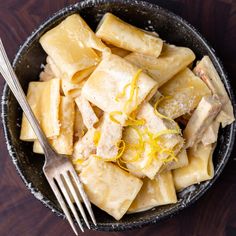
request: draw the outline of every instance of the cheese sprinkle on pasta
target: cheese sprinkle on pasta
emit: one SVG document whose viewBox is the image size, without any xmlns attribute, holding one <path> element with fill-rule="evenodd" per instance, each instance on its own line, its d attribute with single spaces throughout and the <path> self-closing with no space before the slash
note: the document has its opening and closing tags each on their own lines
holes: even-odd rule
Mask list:
<svg viewBox="0 0 236 236">
<path fill-rule="evenodd" d="M 166 99 L 168 99 L 172 96 L 168 96 L 164 97 L 164 96 L 162 97 L 158 100 L 157 101 L 154 105 L 154 111 L 156 115 L 162 119 L 165 119 L 175 124 L 176 128 L 176 130 L 177 130 L 179 134 L 181 134 L 181 130 L 177 123 L 172 119 L 171 118 L 164 115 L 160 113 L 157 109 L 157 108 L 160 103 L 161 102 Z"/>
</svg>

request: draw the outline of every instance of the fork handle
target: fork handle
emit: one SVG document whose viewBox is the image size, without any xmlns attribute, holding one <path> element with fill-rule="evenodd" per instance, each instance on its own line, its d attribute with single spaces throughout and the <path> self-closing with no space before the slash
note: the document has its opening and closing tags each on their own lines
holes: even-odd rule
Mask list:
<svg viewBox="0 0 236 236">
<path fill-rule="evenodd" d="M 22 88 L 12 67 L 10 63 L 3 45 L 1 38 L 0 39 L 0 72 L 16 98 L 26 116 L 41 145 L 43 149 L 45 154 L 47 153 L 54 152 L 54 151 L 51 146 L 48 142 L 47 138 L 41 128 L 38 121 L 35 116 L 29 104 L 26 99 L 26 97 Z"/>
</svg>

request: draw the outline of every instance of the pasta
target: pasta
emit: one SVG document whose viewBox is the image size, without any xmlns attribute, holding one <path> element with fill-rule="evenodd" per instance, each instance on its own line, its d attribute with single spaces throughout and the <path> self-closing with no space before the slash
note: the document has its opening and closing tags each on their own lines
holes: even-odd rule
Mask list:
<svg viewBox="0 0 236 236">
<path fill-rule="evenodd" d="M 47 55 L 46 62 L 47 63 L 44 67 L 44 70 L 41 72 L 39 76 L 41 82 L 42 81 L 46 81 L 56 78 L 60 78 L 60 72 L 57 68 L 52 59 L 48 56 Z"/>
<path fill-rule="evenodd" d="M 49 140 L 51 144 L 58 153 L 68 155 L 72 155 L 73 149 L 73 135 L 74 115 L 75 115 L 74 108 L 74 104 L 72 100 L 68 97 L 64 97 L 62 96 L 61 98 L 59 115 L 60 127 L 60 134 L 56 137 L 52 139 Z M 33 151 L 36 153 L 43 153 L 43 150 L 38 140 L 35 140 L 34 143 L 33 147 Z"/>
<path fill-rule="evenodd" d="M 217 142 L 219 127 L 220 129 L 220 123 L 216 120 L 214 120 L 209 126 L 204 133 L 202 137 L 202 138 L 201 142 L 205 145 L 207 145 L 212 144 Z"/>
<path fill-rule="evenodd" d="M 134 213 L 147 210 L 157 206 L 175 203 L 177 202 L 177 198 L 174 184 L 171 171 L 166 171 L 168 172 L 161 173 L 156 176 L 155 179 L 151 180 L 147 178 L 146 177 L 143 181 L 143 185 L 135 200 L 134 200 L 132 204 L 128 210 L 128 213 Z"/>
<path fill-rule="evenodd" d="M 162 95 L 166 97 L 166 99 L 162 101 L 159 105 L 159 111 L 169 117 L 174 119 L 180 117 L 180 116 L 190 112 L 196 108 L 202 97 L 207 95 L 211 95 L 211 92 L 203 81 L 202 81 L 196 76 L 193 73 L 190 69 L 186 68 L 180 72 L 176 75 L 159 89 Z"/>
<path fill-rule="evenodd" d="M 111 121 L 109 115 L 110 114 L 104 114 L 104 119 L 101 126 L 100 135 L 97 145 L 97 151 L 96 155 L 105 159 L 111 157 L 115 157 L 118 153 L 118 148 L 119 150 L 118 143 L 122 137 L 122 126 Z"/>
<path fill-rule="evenodd" d="M 202 138 L 204 133 L 220 111 L 221 107 L 221 104 L 218 98 L 216 98 L 213 96 L 209 96 L 207 97 L 203 97 L 199 103 L 197 108 L 196 108 L 187 124 L 187 125 L 183 132 L 184 137 L 186 141 L 186 147 L 191 147 L 196 144 L 199 143 Z"/>
<path fill-rule="evenodd" d="M 64 95 L 67 96 L 72 97 L 70 98 L 75 98 L 81 95 L 81 91 L 83 86 L 86 81 L 87 80 L 84 80 L 78 83 L 72 83 L 64 79 L 61 79 L 61 89 Z"/>
<path fill-rule="evenodd" d="M 199 183 L 203 181 L 210 180 L 214 175 L 214 171 L 212 159 L 212 156 L 214 148 L 213 145 L 203 146 L 205 145 L 199 144 L 198 146 L 193 147 L 188 150 L 188 157 L 189 163 L 187 166 L 174 170 L 173 173 L 174 181 L 176 190 L 179 191 L 191 185 Z"/>
<path fill-rule="evenodd" d="M 92 128 L 88 130 L 85 135 L 74 144 L 74 150 L 72 156 L 73 160 L 75 161 L 79 159 L 79 160 L 83 160 L 88 158 L 91 154 L 95 154 L 96 150 L 96 146 L 94 142 L 94 135 L 96 131 L 96 129 Z"/>
<path fill-rule="evenodd" d="M 167 164 L 165 167 L 166 170 L 172 170 L 180 168 L 188 165 L 189 162 L 188 159 L 187 153 L 185 149 L 181 151 L 180 151 L 177 156 L 177 161 L 173 161 L 168 163 Z"/>
<path fill-rule="evenodd" d="M 75 142 L 82 138 L 83 136 L 87 131 L 87 129 L 83 122 L 82 116 L 77 106 L 75 106 L 75 113 L 74 128 L 73 126 L 74 130 L 73 134 L 74 138 L 73 137 L 74 142 Z"/>
<path fill-rule="evenodd" d="M 127 144 L 131 146 L 131 148 L 127 148 L 122 157 L 127 164 L 127 168 L 136 172 L 140 172 L 144 175 L 151 179 L 153 179 L 160 169 L 169 155 L 165 152 L 161 153 L 161 150 L 168 149 L 172 151 L 174 155 L 179 152 L 183 145 L 183 139 L 177 134 L 175 132 L 168 134 L 169 127 L 170 127 L 167 123 L 157 116 L 155 115 L 153 107 L 147 103 L 141 107 L 137 116 L 138 118 L 142 118 L 146 120 L 146 124 L 139 128 L 134 129 L 131 127 L 126 128 L 124 132 L 124 139 Z M 138 143 L 140 138 L 137 133 L 143 133 L 142 138 L 143 146 L 143 151 L 140 155 L 140 158 L 137 158 L 137 160 L 133 160 L 135 156 L 139 155 L 139 146 L 142 146 L 141 144 L 136 148 L 132 148 L 132 145 Z M 154 153 L 151 152 L 157 142 L 160 147 L 160 154 L 156 149 Z M 163 131 L 162 139 L 155 139 L 154 136 Z"/>
<path fill-rule="evenodd" d="M 58 79 L 54 79 L 46 82 L 30 82 L 28 87 L 27 98 L 29 105 L 30 105 L 46 136 L 51 138 L 56 136 L 60 134 L 59 117 L 60 91 L 60 82 Z M 30 125 L 25 115 L 23 115 L 21 127 L 20 139 L 26 141 L 33 141 L 37 139 L 35 134 Z"/>
<path fill-rule="evenodd" d="M 163 85 L 165 83 L 170 79 L 176 74 L 193 62 L 195 58 L 195 56 L 191 49 L 183 47 L 177 47 L 173 45 L 164 44 L 161 54 L 159 57 L 152 56 L 148 56 L 143 54 L 137 53 L 131 53 L 125 57 L 125 59 L 137 66 L 147 71 L 150 76 L 158 82 L 159 86 Z M 171 63 L 171 67 L 169 66 Z"/>
<path fill-rule="evenodd" d="M 232 123 L 234 119 L 233 107 L 227 93 L 213 64 L 208 56 L 204 56 L 200 62 L 194 67 L 195 53 L 189 48 L 171 45 L 160 39 L 157 33 L 144 31 L 125 22 L 110 13 L 106 13 L 102 19 L 95 34 L 78 14 L 71 15 L 41 37 L 40 42 L 47 55 L 45 66 L 39 76 L 40 82 L 29 82 L 27 99 L 49 142 L 57 152 L 68 156 L 79 176 L 90 201 L 117 220 L 128 214 L 145 211 L 165 204 L 175 204 L 178 200 L 177 192 L 181 191 L 189 186 L 212 179 L 214 175 L 213 152 L 217 142 L 219 129 Z M 20 139 L 24 141 L 33 142 L 33 151 L 43 155 L 43 150 L 28 122 L 23 114 Z"/>
<path fill-rule="evenodd" d="M 82 170 L 80 177 L 90 201 L 111 215 L 117 220 L 121 219 L 124 214 L 126 213 L 139 191 L 142 185 L 142 181 L 136 177 L 122 170 L 114 164 L 91 158 L 86 166 Z M 116 185 L 116 188 L 112 187 Z"/>
<path fill-rule="evenodd" d="M 79 109 L 82 116 L 83 122 L 85 126 L 89 129 L 93 127 L 99 121 L 98 118 L 95 113 L 92 107 L 88 101 L 82 96 L 78 96 L 75 100 L 76 103 Z"/>
<path fill-rule="evenodd" d="M 157 88 L 157 83 L 147 75 L 143 73 L 140 74 L 137 81 L 137 87 L 139 87 L 137 101 L 131 101 L 126 108 L 125 112 L 125 106 L 128 99 L 130 88 L 127 88 L 128 92 L 124 96 L 118 97 L 124 90 L 127 85 L 131 83 L 132 80 L 137 72 L 138 68 L 129 63 L 124 59 L 118 56 L 112 54 L 104 59 L 97 67 L 93 73 L 86 82 L 82 90 L 82 95 L 86 98 L 92 103 L 104 111 L 108 113 L 115 111 L 125 113 L 128 115 L 142 102 L 147 98 L 149 94 L 154 92 Z"/>
<path fill-rule="evenodd" d="M 130 51 L 124 50 L 126 49 L 121 48 L 111 45 L 107 45 L 110 49 L 112 54 L 114 54 L 118 56 L 123 57 L 128 56 L 126 55 L 130 54 Z"/>
<path fill-rule="evenodd" d="M 50 57 L 60 72 L 62 78 L 69 80 L 73 82 L 78 82 L 82 80 L 88 76 L 91 71 L 91 67 L 93 67 L 98 63 L 100 59 L 98 54 L 95 50 L 102 52 L 106 52 L 108 49 L 95 35 L 86 23 L 77 13 L 68 17 L 64 20 L 57 26 L 46 33 L 41 37 L 40 42 L 43 48 Z"/>
<path fill-rule="evenodd" d="M 160 55 L 163 45 L 163 41 L 155 35 L 137 28 L 123 21 L 117 17 L 110 13 L 106 13 L 103 17 L 99 25 L 97 30 L 96 35 L 104 41 L 117 47 L 125 49 L 129 51 L 137 52 L 157 57 Z"/>
<path fill-rule="evenodd" d="M 46 64 L 44 68 L 44 71 L 41 72 L 39 76 L 40 81 L 44 82 L 47 81 L 48 81 L 55 78 L 54 73 L 53 73 L 50 65 L 48 64 Z"/>
<path fill-rule="evenodd" d="M 223 84 L 213 64 L 208 56 L 204 56 L 202 60 L 198 63 L 194 70 L 195 73 L 205 82 L 212 92 L 214 94 L 218 96 L 223 106 L 223 107 L 217 118 L 218 122 L 220 122 L 221 123 L 223 128 L 227 125 L 232 123 L 235 119 L 233 111 L 233 107 Z"/>
</svg>

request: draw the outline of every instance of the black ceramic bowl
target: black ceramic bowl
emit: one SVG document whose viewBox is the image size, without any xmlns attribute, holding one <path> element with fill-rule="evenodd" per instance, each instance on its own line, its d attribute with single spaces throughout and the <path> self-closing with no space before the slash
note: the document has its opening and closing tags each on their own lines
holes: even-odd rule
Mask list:
<svg viewBox="0 0 236 236">
<path fill-rule="evenodd" d="M 136 1 L 110 0 L 112 1 L 101 0 L 99 1 L 85 1 L 65 8 L 55 14 L 44 23 L 31 35 L 20 49 L 16 56 L 13 64 L 17 75 L 25 91 L 29 82 L 33 80 L 38 80 L 41 64 L 45 62 L 46 55 L 39 44 L 39 39 L 43 34 L 69 15 L 75 13 L 79 13 L 94 30 L 105 12 L 111 12 L 126 21 L 134 25 L 144 29 L 154 30 L 159 33 L 161 38 L 176 45 L 189 47 L 196 53 L 198 60 L 204 55 L 209 55 L 219 73 L 233 103 L 234 104 L 233 94 L 229 80 L 226 75 L 221 64 L 215 55 L 214 51 L 205 40 L 192 26 L 179 17 L 157 6 L 144 2 Z M 32 194 L 58 215 L 64 216 L 54 197 L 52 192 L 43 174 L 42 169 L 44 158 L 32 152 L 32 144 L 20 141 L 19 136 L 22 112 L 14 97 L 7 86 L 5 86 L 2 101 L 2 116 L 7 144 L 10 155 L 21 177 Z M 217 147 L 214 153 L 214 157 L 215 177 L 211 180 L 189 188 L 183 192 L 179 194 L 179 199 L 176 204 L 159 207 L 151 210 L 136 214 L 126 215 L 118 222 L 102 211 L 94 207 L 96 218 L 98 223 L 97 230 L 112 231 L 132 229 L 156 222 L 162 219 L 172 216 L 195 201 L 204 194 L 220 175 L 229 157 L 233 147 L 235 130 L 233 124 L 220 131 Z"/>
</svg>

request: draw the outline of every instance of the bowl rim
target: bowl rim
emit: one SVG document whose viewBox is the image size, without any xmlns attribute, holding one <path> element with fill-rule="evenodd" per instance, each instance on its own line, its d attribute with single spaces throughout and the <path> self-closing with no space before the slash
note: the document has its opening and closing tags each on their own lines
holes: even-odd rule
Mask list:
<svg viewBox="0 0 236 236">
<path fill-rule="evenodd" d="M 140 6 L 147 8 L 154 8 L 154 10 L 159 11 L 169 16 L 169 17 L 177 19 L 182 25 L 193 33 L 194 37 L 197 37 L 201 42 L 210 52 L 210 57 L 214 59 L 218 65 L 220 76 L 223 81 L 233 106 L 235 116 L 236 110 L 236 106 L 234 93 L 230 81 L 221 61 L 217 56 L 215 51 L 201 34 L 189 23 L 181 17 L 167 9 L 161 7 L 156 4 L 143 1 L 121 0 L 85 0 L 77 3 L 66 6 L 48 17 L 34 30 L 19 49 L 13 61 L 13 68 L 15 69 L 16 65 L 21 58 L 22 55 L 29 50 L 31 44 L 47 26 L 58 21 L 74 12 L 76 10 L 80 10 L 86 7 L 107 3 L 115 3 L 132 4 L 135 8 Z M 160 216 L 150 217 L 142 221 L 137 221 L 129 223 L 122 222 L 112 223 L 98 223 L 98 225 L 92 227 L 93 230 L 110 231 L 121 231 L 133 229 L 156 223 L 169 217 L 173 216 L 194 203 L 211 187 L 222 172 L 229 159 L 231 153 L 233 149 L 235 138 L 236 128 L 236 124 L 234 121 L 230 126 L 229 144 L 224 154 L 221 162 L 215 172 L 213 179 L 205 182 L 205 186 L 187 203 L 179 206 L 179 208 L 175 209 L 170 212 L 166 210 L 165 215 Z M 26 176 L 23 169 L 18 165 L 18 161 L 16 157 L 16 151 L 12 141 L 11 135 L 8 129 L 8 99 L 11 92 L 6 83 L 4 86 L 1 104 L 1 114 L 4 131 L 4 135 L 8 151 L 14 165 L 18 173 L 28 189 L 30 190 L 32 194 L 54 213 L 61 217 L 65 218 L 65 215 L 59 210 L 55 206 L 49 199 L 42 195 Z"/>
</svg>

